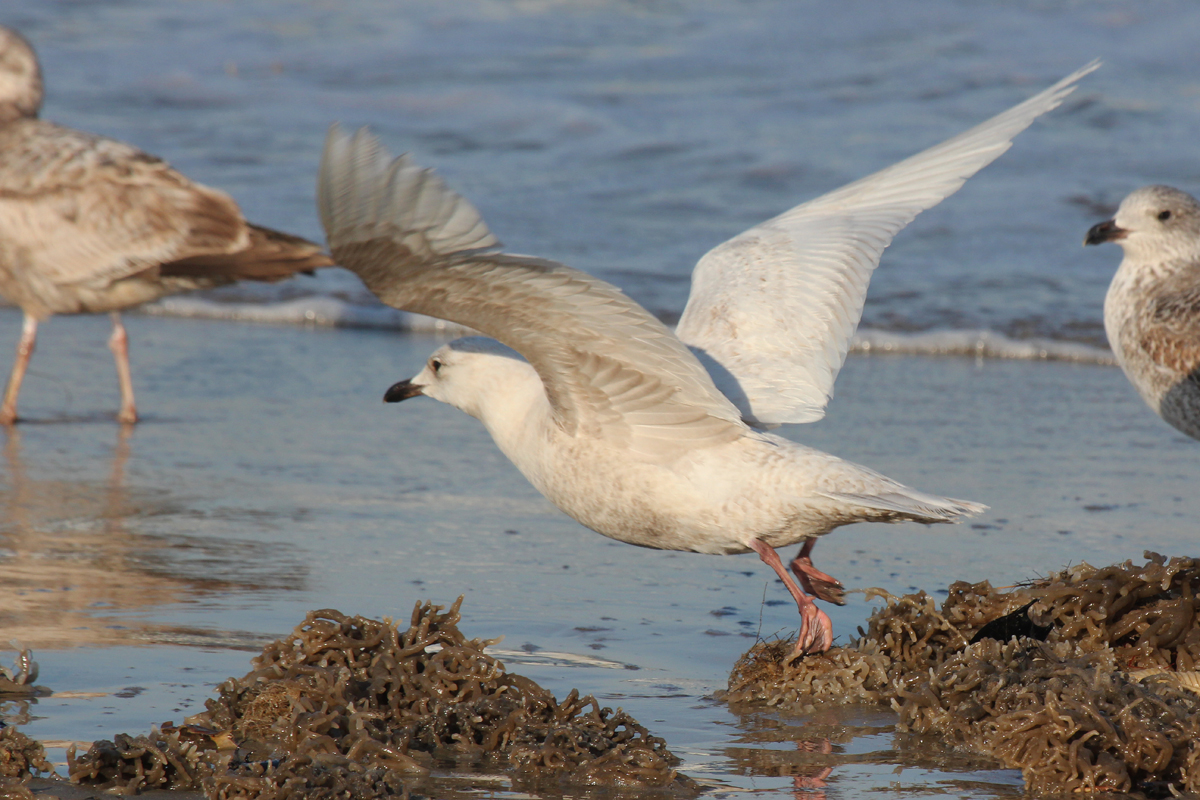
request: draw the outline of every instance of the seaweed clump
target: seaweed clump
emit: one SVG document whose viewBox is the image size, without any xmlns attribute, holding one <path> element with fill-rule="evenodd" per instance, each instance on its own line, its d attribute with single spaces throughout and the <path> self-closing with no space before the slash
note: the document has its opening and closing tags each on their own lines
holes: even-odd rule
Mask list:
<svg viewBox="0 0 1200 800">
<path fill-rule="evenodd" d="M 561 702 L 530 679 L 507 673 L 500 662 L 483 651 L 493 640 L 468 639 L 458 630 L 460 598 L 448 611 L 428 603 L 415 607 L 409 629 L 401 631 L 393 624 L 328 610 L 312 611 L 291 635 L 266 646 L 245 677 L 225 681 L 203 711 L 177 727 L 169 723 L 149 735 L 96 742 L 83 756 L 68 751 L 69 776 L 73 782 L 130 793 L 151 788 L 202 789 L 209 798 L 374 798 L 408 794 L 435 767 L 506 770 L 520 789 L 578 786 L 632 787 L 692 795 L 696 784 L 673 769 L 677 762 L 664 743 L 621 710 L 614 712 L 573 691 Z"/>
<path fill-rule="evenodd" d="M 53 771 L 53 767 L 46 758 L 43 745 L 12 727 L 2 727 L 0 731 L 0 778 L 29 778 L 35 771 L 48 773 Z"/>
<path fill-rule="evenodd" d="M 35 772 L 53 773 L 53 765 L 48 762 L 42 744 L 22 733 L 13 727 L 3 726 L 0 730 L 0 800 L 32 800 L 35 796 L 28 785 Z"/>
<path fill-rule="evenodd" d="M 1167 558 L 1147 551 L 1144 565 L 1129 563 L 1098 568 L 1080 564 L 1009 592 L 997 592 L 987 583 L 955 582 L 941 608 L 924 592 L 897 598 L 879 590 L 868 591 L 888 600 L 851 644 L 816 657 L 790 658 L 790 642 L 760 642 L 741 658 L 731 674 L 727 699 L 732 702 L 762 702 L 806 713 L 819 703 L 885 703 L 899 712 L 899 731 L 940 734 L 951 746 L 996 759 L 1006 767 L 1022 769 L 1028 792 L 1042 795 L 1066 792 L 1140 792 L 1149 796 L 1200 792 L 1200 628 L 1196 597 L 1200 584 L 1200 558 Z"/>
</svg>

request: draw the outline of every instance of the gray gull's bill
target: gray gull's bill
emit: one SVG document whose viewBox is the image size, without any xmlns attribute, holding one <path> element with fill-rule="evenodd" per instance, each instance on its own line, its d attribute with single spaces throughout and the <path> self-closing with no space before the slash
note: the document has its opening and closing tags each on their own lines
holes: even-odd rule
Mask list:
<svg viewBox="0 0 1200 800">
<path fill-rule="evenodd" d="M 545 496 L 578 522 L 608 537 L 646 547 L 714 554 L 758 553 L 788 587 L 802 615 L 795 653 L 824 651 L 833 643 L 830 620 L 811 597 L 841 602 L 842 585 L 812 565 L 810 554 L 815 538 L 845 524 L 866 521 L 952 522 L 985 509 L 983 505 L 919 492 L 866 468 L 760 430 L 781 423 L 820 419 L 861 314 L 869 277 L 895 233 L 1009 148 L 1012 138 L 1061 102 L 1094 62 L 1019 105 L 940 145 L 769 220 L 712 249 L 696 266 L 690 298 L 675 333 L 612 285 L 549 259 L 503 253 L 477 211 L 432 173 L 403 156 L 394 160 L 365 129 L 350 137 L 334 125 L 327 140 L 318 180 L 318 206 L 333 256 L 390 306 L 457 322 L 495 338 L 462 338 L 437 349 L 419 374 L 388 389 L 388 402 L 425 394 L 480 419 L 501 450 Z M 790 566 L 800 583 L 792 580 L 774 548 L 805 542 Z"/>
<path fill-rule="evenodd" d="M 1164 185 L 1150 185 L 1134 191 L 1122 201 L 1114 218 L 1091 227 L 1084 245 L 1117 242 L 1125 253 L 1107 292 L 1104 304 L 1104 328 L 1118 363 L 1146 403 L 1165 421 L 1192 438 L 1200 439 L 1200 204 L 1189 194 Z"/>
<path fill-rule="evenodd" d="M 115 359 L 121 396 L 120 422 L 133 423 L 137 418 L 128 358 L 127 336 L 118 311 L 175 293 L 213 287 L 245 279 L 272 281 L 333 264 L 318 245 L 301 238 L 247 223 L 233 199 L 223 192 L 192 182 L 159 159 L 120 142 L 63 127 L 38 119 L 43 93 L 40 67 L 32 47 L 15 31 L 0 26 L 0 294 L 24 311 L 24 325 L 0 411 L 0 424 L 10 425 L 17 420 L 17 398 L 35 345 L 38 322 L 54 314 L 111 312 L 113 327 L 109 344 Z"/>
</svg>

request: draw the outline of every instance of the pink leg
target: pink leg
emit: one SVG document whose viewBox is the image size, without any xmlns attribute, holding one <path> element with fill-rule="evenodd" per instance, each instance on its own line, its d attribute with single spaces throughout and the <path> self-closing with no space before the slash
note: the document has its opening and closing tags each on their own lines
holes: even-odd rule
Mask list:
<svg viewBox="0 0 1200 800">
<path fill-rule="evenodd" d="M 764 542 L 755 538 L 749 545 L 760 555 L 761 560 L 776 572 L 796 601 L 801 617 L 801 625 L 793 655 L 821 652 L 828 650 L 832 645 L 832 629 L 831 622 L 827 614 L 816 607 L 813 599 L 804 593 L 788 574 L 775 550 Z"/>
<path fill-rule="evenodd" d="M 113 324 L 113 328 L 108 344 L 114 355 L 121 396 L 121 407 L 117 417 L 118 421 L 122 423 L 131 424 L 137 422 L 137 417 L 128 356 L 128 341 L 126 331 L 121 321 L 119 313 L 114 311 L 110 314 Z"/>
<path fill-rule="evenodd" d="M 797 557 L 790 563 L 790 567 L 805 590 L 819 599 L 839 605 L 845 605 L 844 588 L 841 582 L 813 566 L 810 556 L 812 550 L 815 545 L 816 538 L 807 538 L 804 543 Z"/>
<path fill-rule="evenodd" d="M 37 320 L 26 312 L 24 319 L 22 331 L 17 348 L 14 362 L 2 404 L 0 408 L 0 424 L 11 425 L 17 420 L 17 400 L 26 370 L 34 350 L 36 341 Z"/>
</svg>

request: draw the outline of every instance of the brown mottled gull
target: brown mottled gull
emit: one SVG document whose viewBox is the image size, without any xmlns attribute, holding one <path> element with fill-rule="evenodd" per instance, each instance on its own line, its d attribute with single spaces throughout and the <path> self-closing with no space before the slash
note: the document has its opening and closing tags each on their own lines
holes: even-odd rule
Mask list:
<svg viewBox="0 0 1200 800">
<path fill-rule="evenodd" d="M 1115 242 L 1124 249 L 1124 257 L 1107 292 L 1104 305 L 1105 330 L 1118 363 L 1143 399 L 1162 419 L 1189 436 L 1200 440 L 1200 203 L 1183 191 L 1162 185 L 1150 185 L 1134 191 L 1122 201 L 1114 218 L 1091 227 L 1084 244 Z"/>
<path fill-rule="evenodd" d="M 832 643 L 830 620 L 808 594 L 838 602 L 843 587 L 813 566 L 808 554 L 816 537 L 853 522 L 952 522 L 985 509 L 984 505 L 922 493 L 865 468 L 753 427 L 820 419 L 861 314 L 869 277 L 892 236 L 918 214 L 957 190 L 967 178 L 999 156 L 1035 118 L 1057 106 L 1092 64 L 1016 107 L 940 145 L 757 226 L 712 250 L 697 264 L 688 305 L 675 333 L 612 285 L 554 261 L 503 253 L 474 207 L 406 157 L 393 160 L 365 130 L 350 138 L 335 127 L 327 140 L 319 175 L 318 203 L 332 253 L 388 305 L 465 324 L 496 339 L 469 336 L 437 349 L 419 375 L 390 387 L 385 401 L 428 395 L 480 419 L 501 449 L 539 491 L 577 521 L 604 535 L 639 546 L 714 554 L 756 552 L 784 582 L 802 614 L 796 653 L 826 650 Z M 800 585 L 791 578 L 774 549 L 804 541 L 791 565 Z"/>
<path fill-rule="evenodd" d="M 0 412 L 0 425 L 16 421 L 18 393 L 35 343 L 38 322 L 54 314 L 111 312 L 114 327 L 109 343 L 114 354 L 121 393 L 120 421 L 132 423 L 137 417 L 130 374 L 126 335 L 118 311 L 174 293 L 213 287 L 243 279 L 273 281 L 332 263 L 316 243 L 247 223 L 235 202 L 223 192 L 192 182 L 159 159 L 120 142 L 62 127 L 36 118 L 42 102 L 42 78 L 32 46 L 14 31 L 0 26 L 0 293 L 24 311 L 24 326 Z"/>
</svg>

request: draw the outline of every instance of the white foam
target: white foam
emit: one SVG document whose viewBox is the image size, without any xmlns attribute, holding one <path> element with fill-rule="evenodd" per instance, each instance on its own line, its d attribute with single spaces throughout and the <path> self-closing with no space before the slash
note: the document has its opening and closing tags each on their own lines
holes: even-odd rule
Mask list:
<svg viewBox="0 0 1200 800">
<path fill-rule="evenodd" d="M 628 670 L 638 668 L 624 663 L 583 654 L 542 650 L 531 652 L 520 650 L 511 650 L 492 647 L 487 650 L 493 656 L 503 659 L 506 663 L 528 665 L 560 667 L 578 667 Z"/>
<path fill-rule="evenodd" d="M 328 296 L 311 296 L 275 303 L 249 302 L 220 302 L 192 295 L 170 297 L 142 307 L 140 312 L 155 315 L 281 324 L 380 329 L 443 334 L 454 336 L 470 334 L 472 330 L 457 324 L 376 304 L 354 303 Z M 910 333 L 861 329 L 852 340 L 851 353 L 944 356 L 1028 360 L 1048 360 L 1107 365 L 1116 365 L 1111 350 L 1082 343 L 1042 338 L 1017 340 L 989 330 L 950 330 Z"/>
<path fill-rule="evenodd" d="M 403 311 L 379 304 L 374 305 L 356 304 L 331 297 L 312 296 L 276 303 L 217 302 L 195 296 L 174 296 L 141 307 L 140 312 L 153 315 L 229 320 L 275 324 L 295 324 L 319 326 L 385 329 L 407 331 L 444 333 L 455 336 L 474 332 L 464 326 L 427 316 Z"/>
<path fill-rule="evenodd" d="M 1048 360 L 1107 365 L 1116 365 L 1111 350 L 1082 343 L 1041 338 L 1016 340 L 996 332 L 985 330 L 951 330 L 916 333 L 904 333 L 873 330 L 859 330 L 852 342 L 851 352 L 870 354 L 882 353 L 891 354 L 953 356 L 1025 360 Z"/>
</svg>

